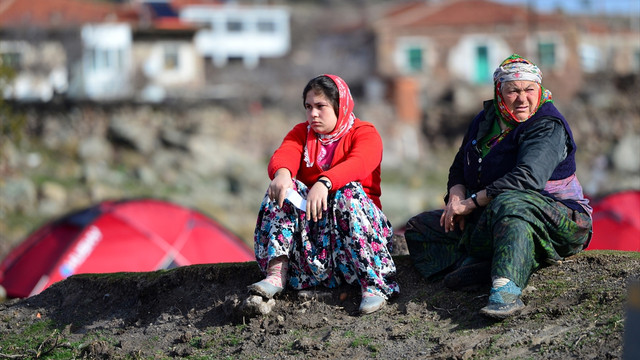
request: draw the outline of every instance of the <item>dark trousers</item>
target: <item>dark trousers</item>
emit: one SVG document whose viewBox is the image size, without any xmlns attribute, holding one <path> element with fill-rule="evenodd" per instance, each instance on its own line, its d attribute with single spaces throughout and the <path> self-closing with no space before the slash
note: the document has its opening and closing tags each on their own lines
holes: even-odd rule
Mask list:
<svg viewBox="0 0 640 360">
<path fill-rule="evenodd" d="M 428 211 L 415 216 L 407 224 L 405 235 L 410 254 L 415 266 L 422 275 L 429 279 L 436 279 L 454 269 L 467 257 L 491 261 L 491 276 L 508 278 L 521 288 L 525 287 L 532 273 L 546 263 L 550 263 L 578 253 L 584 248 L 590 238 L 592 229 L 590 214 L 570 209 L 562 203 L 534 191 L 513 190 L 504 192 L 492 200 L 486 207 L 468 215 L 464 231 L 457 231 L 446 233 L 439 223 L 442 210 Z"/>
</svg>

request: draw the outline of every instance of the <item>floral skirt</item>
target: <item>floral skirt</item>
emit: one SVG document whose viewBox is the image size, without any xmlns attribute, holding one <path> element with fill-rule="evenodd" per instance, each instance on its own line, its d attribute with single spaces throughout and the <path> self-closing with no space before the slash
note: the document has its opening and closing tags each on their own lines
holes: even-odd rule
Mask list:
<svg viewBox="0 0 640 360">
<path fill-rule="evenodd" d="M 392 244 L 392 226 L 383 213 L 365 193 L 360 183 L 352 182 L 328 196 L 328 210 L 323 213 L 323 218 L 315 222 L 305 220 L 305 211 L 299 210 L 286 199 L 281 208 L 266 195 L 261 205 L 254 235 L 254 244 L 257 263 L 265 275 L 270 261 L 281 256 L 287 256 L 289 260 L 288 285 L 295 289 L 303 289 L 320 285 L 331 288 L 340 285 L 343 280 L 350 284 L 358 283 L 363 291 L 388 298 L 400 290 L 394 279 L 396 268 L 390 253 Z M 308 192 L 308 187 L 295 179 L 294 189 L 305 199 Z"/>
</svg>

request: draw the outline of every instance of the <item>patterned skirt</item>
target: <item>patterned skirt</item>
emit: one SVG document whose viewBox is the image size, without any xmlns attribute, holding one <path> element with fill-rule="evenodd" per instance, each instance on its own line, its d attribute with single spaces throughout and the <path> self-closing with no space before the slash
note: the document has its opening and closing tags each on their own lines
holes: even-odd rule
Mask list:
<svg viewBox="0 0 640 360">
<path fill-rule="evenodd" d="M 281 256 L 287 256 L 289 260 L 288 285 L 295 289 L 302 289 L 322 285 L 330 288 L 338 286 L 344 281 L 350 284 L 356 283 L 365 291 L 388 298 L 400 291 L 394 279 L 396 268 L 390 253 L 392 244 L 392 226 L 383 213 L 365 193 L 360 183 L 352 182 L 328 196 L 328 208 L 317 222 L 306 220 L 304 211 L 298 209 L 286 199 L 281 208 L 266 195 L 261 205 L 254 234 L 254 244 L 256 259 L 261 270 L 265 274 L 270 261 Z M 295 180 L 294 189 L 305 199 L 309 189 L 299 181 Z"/>
<path fill-rule="evenodd" d="M 442 210 L 429 211 L 415 216 L 407 224 L 405 236 L 413 263 L 423 276 L 429 279 L 436 279 L 453 270 L 467 257 L 491 261 L 491 276 L 504 277 L 513 281 L 521 288 L 525 288 L 531 274 L 540 267 L 578 253 L 588 244 L 593 229 L 590 214 L 570 209 L 560 202 L 530 190 L 513 190 L 504 192 L 495 198 L 481 211 L 477 211 L 467 216 L 464 231 L 456 231 L 445 233 L 439 222 Z"/>
</svg>

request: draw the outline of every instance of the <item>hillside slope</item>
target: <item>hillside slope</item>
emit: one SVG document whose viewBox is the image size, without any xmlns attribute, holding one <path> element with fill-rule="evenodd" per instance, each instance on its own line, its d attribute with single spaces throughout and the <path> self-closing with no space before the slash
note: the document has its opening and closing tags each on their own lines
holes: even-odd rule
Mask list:
<svg viewBox="0 0 640 360">
<path fill-rule="evenodd" d="M 640 279 L 640 253 L 590 251 L 583 253 L 558 265 L 542 269 L 533 276 L 523 298 L 528 307 L 522 314 L 499 323 L 478 314 L 478 310 L 486 304 L 488 288 L 480 286 L 462 291 L 452 291 L 442 287 L 440 282 L 428 283 L 415 272 L 407 255 L 396 256 L 401 294 L 379 312 L 364 316 L 358 316 L 359 290 L 351 286 L 300 293 L 288 291 L 279 298 L 270 314 L 251 316 L 243 311 L 242 302 L 247 297 L 245 286 L 261 278 L 256 263 L 200 265 L 149 273 L 128 273 L 74 276 L 51 287 L 39 295 L 27 299 L 10 301 L 0 306 L 0 358 L 45 358 L 49 357 L 126 358 L 275 358 L 360 359 L 364 358 L 503 359 L 612 359 L 621 358 L 623 353 L 627 288 L 631 282 Z"/>
</svg>

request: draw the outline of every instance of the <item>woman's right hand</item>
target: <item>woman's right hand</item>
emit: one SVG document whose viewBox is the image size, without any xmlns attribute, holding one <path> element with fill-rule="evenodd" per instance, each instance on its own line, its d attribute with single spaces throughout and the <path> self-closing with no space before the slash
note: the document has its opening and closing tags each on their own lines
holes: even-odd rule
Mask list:
<svg viewBox="0 0 640 360">
<path fill-rule="evenodd" d="M 283 204 L 286 197 L 287 191 L 288 189 L 293 187 L 292 177 L 290 171 L 284 168 L 279 168 L 276 172 L 273 179 L 270 184 L 267 193 L 268 197 L 273 201 L 276 201 L 278 206 L 282 207 Z"/>
</svg>

